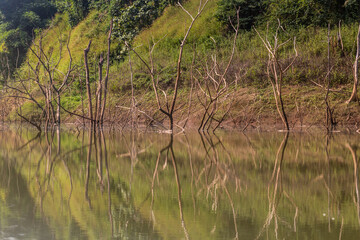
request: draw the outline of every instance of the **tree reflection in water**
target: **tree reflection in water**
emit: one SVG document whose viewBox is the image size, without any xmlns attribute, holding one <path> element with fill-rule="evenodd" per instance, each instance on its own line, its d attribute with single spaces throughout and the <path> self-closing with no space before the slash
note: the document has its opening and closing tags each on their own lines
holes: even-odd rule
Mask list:
<svg viewBox="0 0 360 240">
<path fill-rule="evenodd" d="M 170 133 L 170 139 L 168 144 L 159 151 L 153 175 L 151 186 L 151 193 L 152 197 L 151 204 L 151 216 L 154 223 L 155 225 L 155 216 L 153 208 L 154 203 L 155 199 L 155 190 L 154 192 L 155 184 L 155 179 L 157 178 L 158 174 L 158 169 L 160 160 L 163 153 L 165 153 L 165 160 L 163 168 L 163 170 L 166 169 L 167 164 L 169 157 L 169 155 L 173 166 L 173 167 L 175 178 L 177 189 L 177 195 L 178 201 L 179 211 L 181 226 L 184 232 L 184 235 L 186 239 L 190 239 L 189 235 L 184 218 L 183 210 L 182 197 L 182 192 L 181 185 L 179 177 L 177 165 L 176 158 L 173 145 L 174 141 L 174 135 Z"/>
<path fill-rule="evenodd" d="M 348 142 L 345 144 L 351 153 L 354 167 L 354 180 L 355 196 L 354 203 L 355 201 L 357 215 L 358 221 L 360 226 L 360 197 L 359 188 L 358 183 L 359 185 L 358 168 L 358 163 L 359 161 L 356 154 L 356 151 L 358 147 L 356 145 L 354 146 L 350 145 Z"/>
<path fill-rule="evenodd" d="M 240 184 L 240 180 L 237 175 L 234 167 L 232 159 L 219 137 L 215 134 L 211 135 L 209 133 L 203 132 L 200 136 L 203 147 L 205 151 L 204 162 L 209 162 L 207 167 L 205 163 L 204 171 L 206 180 L 205 182 L 206 184 L 205 188 L 207 189 L 207 196 L 212 196 L 213 200 L 212 208 L 216 212 L 218 207 L 219 197 L 221 193 L 219 190 L 223 190 L 227 197 L 231 207 L 235 232 L 234 238 L 237 239 L 239 238 L 238 234 L 238 230 L 236 213 L 233 200 L 229 192 L 227 187 L 227 183 L 231 178 L 235 180 L 236 190 L 241 189 Z M 223 149 L 227 157 L 227 161 L 220 161 L 219 157 L 218 146 Z M 211 173 L 213 165 L 215 165 L 214 173 L 212 175 Z M 217 229 L 215 225 L 213 229 Z M 213 176 L 212 178 L 209 176 Z"/>
<path fill-rule="evenodd" d="M 1 133 L 0 146 L 1 157 L 7 159 L 1 163 L 0 199 L 26 198 L 33 214 L 42 220 L 52 234 L 50 238 L 59 239 L 66 235 L 70 238 L 85 239 L 113 238 L 118 239 L 135 239 L 143 237 L 150 239 L 291 239 L 297 236 L 316 240 L 320 236 L 327 236 L 331 239 L 356 239 L 360 224 L 360 196 L 358 184 L 358 136 L 336 136 L 325 138 L 321 136 L 265 134 L 249 133 L 250 135 L 221 133 L 217 135 L 205 133 L 199 135 L 190 133 L 173 135 L 132 131 L 120 134 L 104 129 L 84 129 L 75 133 L 70 130 L 56 128 L 41 135 L 33 135 L 29 130 Z M 0 210 L 1 228 L 5 219 L 11 219 Z M 23 203 L 19 207 L 27 211 Z M 40 236 L 35 239 L 50 239 Z M 5 144 L 11 141 L 11 146 Z M 14 214 L 19 214 L 9 208 Z"/>
<path fill-rule="evenodd" d="M 283 194 L 294 206 L 296 210 L 295 211 L 293 230 L 296 232 L 296 222 L 298 214 L 298 209 L 294 202 L 287 192 L 282 188 L 282 166 L 284 159 L 284 155 L 287 145 L 289 136 L 289 132 L 286 132 L 277 152 L 273 169 L 271 177 L 268 184 L 268 189 L 267 193 L 269 205 L 268 209 L 268 213 L 264 224 L 257 238 L 255 239 L 260 239 L 265 230 L 268 236 L 269 227 L 274 220 L 274 228 L 275 238 L 278 239 L 278 235 L 279 221 L 289 226 L 290 227 L 291 225 L 283 220 L 281 218 L 277 212 L 277 208 L 281 198 Z"/>
</svg>

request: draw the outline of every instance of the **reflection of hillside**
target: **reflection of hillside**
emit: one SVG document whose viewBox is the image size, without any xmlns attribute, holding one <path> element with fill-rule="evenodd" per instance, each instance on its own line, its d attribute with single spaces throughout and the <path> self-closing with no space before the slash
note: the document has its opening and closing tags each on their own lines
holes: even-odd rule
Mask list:
<svg viewBox="0 0 360 240">
<path fill-rule="evenodd" d="M 31 197 L 35 202 L 36 212 L 45 218 L 49 226 L 54 232 L 55 239 L 73 239 L 73 235 L 88 239 L 110 238 L 112 234 L 112 227 L 109 220 L 108 204 L 109 200 L 108 195 L 99 182 L 95 153 L 90 160 L 90 172 L 88 189 L 88 194 L 91 201 L 91 207 L 85 197 L 86 165 L 86 153 L 89 146 L 86 142 L 82 148 L 82 139 L 78 140 L 73 136 L 69 139 L 69 133 L 61 136 L 61 153 L 57 155 L 57 140 L 49 133 L 50 141 L 43 136 L 30 144 L 18 152 L 10 151 L 12 159 L 18 159 L 15 169 L 28 180 L 25 187 L 29 189 Z M 151 227 L 137 212 L 129 198 L 127 187 L 119 178 L 115 180 L 110 176 L 109 186 L 111 190 L 112 210 L 114 230 L 113 236 L 121 238 L 133 238 L 135 234 L 144 232 L 148 234 L 152 232 Z M 74 222 L 78 225 L 78 233 L 74 233 Z M 12 149 L 27 143 L 23 141 Z M 8 134 L 7 139 L 13 140 Z M 106 174 L 103 181 L 107 182 Z M 83 139 L 87 141 L 87 135 Z"/>
<path fill-rule="evenodd" d="M 184 228 L 180 220 L 182 215 L 190 239 L 201 239 L 234 238 L 238 232 L 238 238 L 255 239 L 263 225 L 269 212 L 268 188 L 275 164 L 275 157 L 283 138 L 282 134 L 256 133 L 247 135 L 222 133 L 218 136 L 207 136 L 202 139 L 198 134 L 180 135 L 174 137 L 173 149 L 176 160 L 176 173 L 170 154 L 165 151 L 159 156 L 159 152 L 168 145 L 171 136 L 156 134 L 106 133 L 103 140 L 101 134 L 95 135 L 89 142 L 89 132 L 77 134 L 66 131 L 61 134 L 61 150 L 58 155 L 56 133 L 47 140 L 43 136 L 26 145 L 26 142 L 34 137 L 30 132 L 1 132 L 0 145 L 1 155 L 9 159 L 16 159 L 13 164 L 14 171 L 24 179 L 24 188 L 28 189 L 29 195 L 36 207 L 38 215 L 42 214 L 50 228 L 55 230 L 55 238 L 71 238 L 72 231 L 78 226 L 81 235 L 91 239 L 97 239 L 101 237 L 135 238 L 143 234 L 152 238 L 176 239 L 185 237 Z M 283 193 L 277 200 L 277 213 L 280 218 L 278 233 L 280 238 L 291 239 L 298 235 L 303 239 L 316 239 L 326 235 L 330 239 L 338 239 L 341 226 L 343 221 L 342 237 L 359 234 L 358 218 L 354 201 L 354 166 L 350 151 L 345 147 L 344 141 L 356 146 L 359 137 L 341 135 L 335 136 L 329 144 L 329 162 L 325 156 L 324 136 L 290 135 L 281 167 L 281 192 L 286 192 L 287 198 Z M 330 221 L 332 233 L 328 233 L 328 214 L 335 219 Z M 294 226 L 295 204 L 298 210 L 295 233 Z M 88 146 L 92 146 L 91 157 L 87 163 Z M 155 193 L 152 202 L 152 185 Z M 87 200 L 86 195 L 87 175 L 88 177 Z"/>
<path fill-rule="evenodd" d="M 35 204 L 27 188 L 27 182 L 21 177 L 23 176 L 17 174 L 13 166 L 14 162 L 9 162 L 0 155 L 0 239 L 51 239 L 53 238 L 51 230 L 44 219 L 43 219 L 34 212 Z M 35 223 L 37 227 L 34 228 Z"/>
</svg>

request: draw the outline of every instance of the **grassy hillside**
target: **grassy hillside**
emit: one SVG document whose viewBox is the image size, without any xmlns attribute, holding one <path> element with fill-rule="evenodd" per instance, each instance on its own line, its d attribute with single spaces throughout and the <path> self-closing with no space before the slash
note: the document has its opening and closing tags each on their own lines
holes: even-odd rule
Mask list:
<svg viewBox="0 0 360 240">
<path fill-rule="evenodd" d="M 290 40 L 279 53 L 282 62 L 288 62 L 293 54 L 292 38 L 296 36 L 296 48 L 299 55 L 291 69 L 284 77 L 284 97 L 285 107 L 289 114 L 290 122 L 295 125 L 304 122 L 310 124 L 322 124 L 325 110 L 324 97 L 324 89 L 327 71 L 327 28 L 312 26 L 293 29 L 283 26 L 286 30 L 280 32 L 279 40 L 284 42 Z M 223 99 L 218 116 L 225 112 L 228 104 L 232 104 L 227 120 L 228 125 L 237 126 L 251 122 L 255 124 L 264 123 L 271 124 L 279 122 L 271 89 L 266 73 L 268 52 L 253 29 L 248 30 L 240 30 L 233 59 L 225 78 L 230 87 L 231 98 Z M 73 59 L 73 66 L 77 66 L 77 70 L 72 77 L 72 84 L 65 92 L 61 102 L 66 108 L 80 112 L 82 101 L 86 102 L 84 86 L 80 84 L 79 77 L 85 79 L 83 53 L 90 39 L 93 42 L 89 57 L 92 86 L 94 93 L 96 86 L 98 58 L 100 53 L 106 53 L 106 40 L 110 21 L 108 12 L 101 10 L 94 10 L 74 28 L 69 27 L 67 15 L 57 14 L 50 28 L 42 31 L 44 52 L 50 59 L 51 64 L 56 64 L 59 60 L 58 74 L 53 78 L 60 83 L 69 65 L 69 56 L 65 45 L 70 34 L 69 48 Z M 204 111 L 200 101 L 204 99 L 200 87 L 206 77 L 206 70 L 216 65 L 220 72 L 225 69 L 231 55 L 233 36 L 215 17 L 219 1 L 214 0 L 209 2 L 191 30 L 184 52 L 178 105 L 180 109 L 176 114 L 177 121 L 184 119 L 189 107 L 191 120 L 196 127 Z M 157 111 L 149 73 L 140 59 L 131 51 L 132 73 L 129 64 L 129 53 L 122 42 L 114 37 L 112 47 L 109 85 L 110 95 L 107 120 L 118 122 L 126 119 L 131 100 L 131 77 L 133 73 L 133 80 L 137 105 L 140 111 L 144 111 L 161 123 L 164 118 Z M 191 19 L 179 6 L 169 6 L 151 26 L 142 30 L 131 43 L 133 47 L 144 60 L 149 63 L 149 48 L 156 44 L 153 53 L 153 62 L 157 80 L 166 95 L 170 95 L 176 75 L 176 65 L 180 43 Z M 356 48 L 357 24 L 348 23 L 341 26 L 342 46 L 338 38 L 338 26 L 333 25 L 330 33 L 331 69 L 330 78 L 331 84 L 330 101 L 339 124 L 354 123 L 358 120 L 358 105 L 344 104 L 350 95 L 353 78 L 352 69 Z M 262 36 L 267 35 L 271 45 L 274 41 L 274 23 L 270 22 L 270 29 L 261 23 L 256 26 Z M 23 101 L 23 113 L 36 116 L 40 114 L 34 104 Z M 198 0 L 184 1 L 184 8 L 195 16 L 198 7 Z M 19 78 L 24 79 L 32 75 L 29 67 L 25 62 L 19 71 Z M 38 62 L 33 53 L 29 51 L 26 59 L 34 68 Z M 150 121 L 144 115 L 139 113 L 139 118 L 145 121 Z M 60 62 L 59 39 L 62 45 Z M 13 107 L 11 115 L 13 119 L 16 115 Z M 34 43 L 39 43 L 40 33 Z M 48 81 L 45 74 L 42 81 Z M 65 121 L 74 121 L 73 117 Z M 187 103 L 192 99 L 191 106 Z M 34 85 L 34 92 L 38 91 Z M 9 112 L 8 108 L 2 112 Z"/>
<path fill-rule="evenodd" d="M 51 57 L 54 60 L 59 60 L 60 56 L 60 41 L 62 45 L 61 54 L 61 61 L 59 67 L 59 71 L 66 72 L 69 62 L 69 55 L 66 46 L 70 33 L 69 47 L 74 63 L 80 67 L 82 67 L 84 50 L 87 46 L 90 40 L 92 40 L 91 55 L 98 55 L 106 51 L 107 33 L 110 21 L 107 15 L 103 15 L 98 11 L 94 11 L 89 14 L 85 20 L 81 22 L 75 27 L 71 28 L 68 22 L 68 16 L 65 14 L 59 14 L 55 16 L 50 27 L 42 31 L 36 39 L 35 42 L 36 46 L 33 45 L 33 48 L 37 49 L 40 40 L 40 36 L 42 36 L 42 42 L 44 53 Z M 30 50 L 27 55 L 27 60 L 31 63 L 37 63 L 37 58 Z M 25 63 L 23 69 L 27 67 Z"/>
<path fill-rule="evenodd" d="M 285 77 L 284 101 L 292 123 L 297 124 L 303 121 L 308 124 L 322 124 L 325 114 L 324 89 L 319 86 L 325 86 L 327 67 L 327 28 L 311 26 L 293 29 L 284 27 L 288 31 L 279 36 L 282 42 L 296 36 L 296 47 L 299 55 L 294 65 Z M 247 31 L 241 29 L 236 46 L 236 51 L 226 79 L 230 84 L 238 77 L 235 88 L 235 100 L 231 112 L 233 117 L 230 124 L 243 125 L 248 121 L 266 124 L 279 123 L 271 87 L 266 75 L 266 65 L 268 57 L 268 53 L 262 42 L 253 29 Z M 188 101 L 191 82 L 191 67 L 195 53 L 196 59 L 193 64 L 193 71 L 203 73 L 205 68 L 213 64 L 212 57 L 216 57 L 220 69 L 224 69 L 231 54 L 233 35 L 226 32 L 224 27 L 216 20 L 217 2 L 212 0 L 196 23 L 185 47 L 181 99 L 180 105 Z M 166 90 L 175 78 L 175 70 L 180 42 L 184 34 L 186 23 L 190 18 L 178 7 L 169 7 L 160 18 L 158 18 L 150 28 L 143 31 L 135 38 L 134 43 L 136 50 L 145 60 L 149 60 L 149 48 L 155 41 L 157 44 L 153 53 L 155 69 L 158 73 L 158 80 Z M 356 50 L 356 44 L 357 24 L 346 24 L 341 27 L 341 31 L 343 47 L 339 43 L 337 36 L 339 30 L 337 26 L 332 26 L 330 34 L 331 62 L 332 70 L 330 76 L 331 88 L 337 90 L 330 93 L 331 104 L 334 108 L 335 116 L 340 123 L 345 123 L 348 119 L 352 123 L 357 121 L 359 108 L 355 105 L 346 105 L 345 102 L 350 95 L 353 81 L 352 66 Z M 151 89 L 150 77 L 144 65 L 137 57 L 132 54 L 134 78 L 134 84 L 138 98 L 139 105 L 150 113 L 155 111 L 154 107 L 155 103 L 150 104 L 149 100 L 154 99 Z M 119 105 L 130 105 L 130 98 L 127 102 L 124 94 L 130 95 L 130 76 L 129 65 L 127 60 L 113 67 L 114 72 L 120 72 L 112 78 L 112 89 Z M 280 53 L 285 63 L 293 53 L 293 47 L 291 40 Z M 195 99 L 192 115 L 197 125 L 203 109 Z M 193 0 L 186 3 L 185 8 L 196 12 L 198 1 Z M 256 27 L 264 37 L 267 31 L 263 24 Z M 273 44 L 274 29 L 270 28 L 268 35 L 269 41 Z M 201 81 L 201 74 L 195 73 L 195 78 Z M 188 109 L 184 109 L 178 117 L 181 118 Z"/>
</svg>

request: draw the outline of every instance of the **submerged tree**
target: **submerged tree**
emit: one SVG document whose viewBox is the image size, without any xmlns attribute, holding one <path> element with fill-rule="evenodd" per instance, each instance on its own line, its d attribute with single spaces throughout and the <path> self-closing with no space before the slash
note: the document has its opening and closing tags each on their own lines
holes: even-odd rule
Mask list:
<svg viewBox="0 0 360 240">
<path fill-rule="evenodd" d="M 289 39 L 283 42 L 279 42 L 279 32 L 284 30 L 279 19 L 277 28 L 274 35 L 274 41 L 272 45 L 268 39 L 268 31 L 266 34 L 265 38 L 254 28 L 259 37 L 263 43 L 268 52 L 268 56 L 267 69 L 266 73 L 269 81 L 271 84 L 276 104 L 277 110 L 281 118 L 283 123 L 286 130 L 289 130 L 289 125 L 283 101 L 282 88 L 283 80 L 285 75 L 290 68 L 294 63 L 298 55 L 296 47 L 296 37 L 293 38 L 293 45 L 294 53 L 291 58 L 289 63 L 284 64 L 281 58 L 280 53 L 281 49 L 292 39 Z"/>
<path fill-rule="evenodd" d="M 93 110 L 92 97 L 90 82 L 90 75 L 88 59 L 88 54 L 90 50 L 92 41 L 90 40 L 88 45 L 86 49 L 84 49 L 84 56 L 85 72 L 86 76 L 85 78 L 86 82 L 86 86 L 88 98 L 88 119 L 93 123 L 102 125 L 104 121 L 104 117 L 106 106 L 107 100 L 108 86 L 110 67 L 110 56 L 111 40 L 113 28 L 113 19 L 110 22 L 110 29 L 108 34 L 107 43 L 107 51 L 106 74 L 103 80 L 103 64 L 104 60 L 102 54 L 100 55 L 99 64 L 98 62 L 99 70 L 99 78 L 97 87 L 95 95 L 95 110 Z"/>
<path fill-rule="evenodd" d="M 213 132 L 222 124 L 229 112 L 232 106 L 234 93 L 232 91 L 232 86 L 235 81 L 231 82 L 226 79 L 235 54 L 238 35 L 240 24 L 240 7 L 237 10 L 237 22 L 236 27 L 230 19 L 230 23 L 235 33 L 233 40 L 231 54 L 228 61 L 223 69 L 221 68 L 221 64 L 219 63 L 217 54 L 213 54 L 211 57 L 211 62 L 209 67 L 206 60 L 206 63 L 202 70 L 196 70 L 201 74 L 200 78 L 196 78 L 198 87 L 202 96 L 198 96 L 199 101 L 204 110 L 198 130 L 203 131 L 208 130 L 212 127 L 212 123 L 216 121 L 216 125 L 213 128 Z M 225 108 L 227 108 L 222 115 L 218 113 Z M 229 101 L 228 106 L 225 105 Z M 202 79 L 202 81 L 198 80 Z"/>
<path fill-rule="evenodd" d="M 201 0 L 198 9 L 196 15 L 194 16 L 187 10 L 182 6 L 180 2 L 178 4 L 186 14 L 188 14 L 191 19 L 191 22 L 188 27 L 179 47 L 179 52 L 176 70 L 176 76 L 173 88 L 172 89 L 172 100 L 169 100 L 166 92 L 161 89 L 156 78 L 156 73 L 152 55 L 156 44 L 154 44 L 150 51 L 150 65 L 128 44 L 127 45 L 140 59 L 147 69 L 150 75 L 153 89 L 155 96 L 158 108 L 169 120 L 169 130 L 172 132 L 174 129 L 174 113 L 176 109 L 176 105 L 180 83 L 182 79 L 182 64 L 184 49 L 187 39 L 189 35 L 194 24 L 201 14 L 209 1 L 210 0 L 206 0 L 203 4 Z M 160 100 L 159 92 L 163 92 L 164 96 L 164 101 Z"/>
<path fill-rule="evenodd" d="M 326 79 L 326 92 L 324 102 L 325 100 L 326 108 L 326 127 L 328 132 L 332 131 L 334 126 L 336 125 L 335 120 L 333 115 L 334 109 L 331 108 L 329 99 L 330 87 L 330 76 L 332 68 L 331 65 L 330 46 L 330 24 L 328 24 L 328 29 L 327 42 L 328 46 L 327 55 L 327 62 L 328 60 Z"/>
</svg>

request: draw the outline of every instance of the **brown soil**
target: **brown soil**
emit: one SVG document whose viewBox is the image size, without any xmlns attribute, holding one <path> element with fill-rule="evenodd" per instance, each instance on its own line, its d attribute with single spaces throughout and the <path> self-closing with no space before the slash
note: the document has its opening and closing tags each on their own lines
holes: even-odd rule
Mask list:
<svg viewBox="0 0 360 240">
<path fill-rule="evenodd" d="M 246 88 L 238 88 L 233 94 L 221 99 L 216 116 L 220 118 L 227 110 L 230 102 L 232 102 L 230 110 L 226 116 L 220 127 L 227 129 L 240 129 L 269 128 L 282 129 L 283 127 L 281 120 L 277 111 L 272 91 L 270 87 L 266 88 L 260 88 L 248 87 Z M 326 110 L 324 100 L 325 93 L 324 89 L 314 86 L 287 86 L 283 88 L 283 96 L 285 107 L 291 129 L 316 127 L 325 127 L 326 123 Z M 334 117 L 338 127 L 343 127 L 347 126 L 358 129 L 360 121 L 360 107 L 358 103 L 350 103 L 348 106 L 345 102 L 350 95 L 351 85 L 342 87 L 337 91 L 330 92 L 330 103 L 334 113 Z M 193 128 L 197 129 L 204 113 L 204 107 L 199 103 L 205 99 L 201 92 L 193 92 L 189 116 L 189 91 L 181 91 L 177 103 L 177 110 L 174 117 L 177 126 L 183 127 L 186 121 L 186 128 Z M 158 126 L 161 124 L 166 128 L 168 124 L 168 120 L 161 112 L 157 111 L 155 100 L 150 90 L 136 96 L 137 104 L 136 120 L 138 125 L 147 126 Z M 130 96 L 111 92 L 106 115 L 109 124 L 116 125 L 123 127 L 129 126 L 131 117 L 130 102 Z M 2 99 L 0 103 L 0 120 L 6 120 L 10 112 L 15 111 L 15 100 L 11 99 Z M 81 124 L 82 120 L 76 117 L 63 113 L 63 122 Z M 81 113 L 80 107 L 76 112 Z"/>
</svg>

